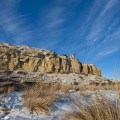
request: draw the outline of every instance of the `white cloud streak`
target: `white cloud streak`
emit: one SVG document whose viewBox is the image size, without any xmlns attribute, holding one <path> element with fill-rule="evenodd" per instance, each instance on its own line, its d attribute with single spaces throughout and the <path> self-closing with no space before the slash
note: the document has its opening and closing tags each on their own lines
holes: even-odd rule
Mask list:
<svg viewBox="0 0 120 120">
<path fill-rule="evenodd" d="M 56 1 L 51 2 L 51 4 L 45 7 L 48 8 L 44 10 L 40 16 L 40 20 L 41 22 L 39 24 L 41 31 L 39 38 L 42 40 L 39 44 L 45 48 L 52 48 L 52 49 L 56 47 L 54 46 L 57 46 L 61 40 L 64 28 L 63 30 L 63 26 L 66 21 L 67 21 L 66 8 L 67 7 L 63 5 L 59 5 L 64 1 L 59 2 L 61 1 L 58 0 Z M 44 43 L 48 43 L 46 44 L 44 46 Z"/>
<path fill-rule="evenodd" d="M 105 56 L 110 55 L 118 51 L 118 48 L 110 48 L 112 49 L 107 49 L 103 50 L 96 55 L 96 59 L 101 58 Z"/>
<path fill-rule="evenodd" d="M 116 0 L 109 0 L 108 2 L 107 0 L 106 6 L 105 4 L 103 8 L 101 8 L 102 10 L 99 14 L 91 28 L 90 31 L 89 36 L 88 34 L 87 39 L 89 43 L 90 44 L 94 44 L 94 42 L 96 42 L 98 40 L 101 33 L 104 28 L 109 24 L 110 24 L 111 20 L 112 18 L 113 20 L 113 16 L 110 16 L 109 18 L 108 14 L 110 14 L 108 12 L 111 8 L 112 10 L 112 7 L 116 4 Z M 108 17 L 106 20 L 106 15 Z"/>
<path fill-rule="evenodd" d="M 120 47 L 120 41 L 119 43 L 120 35 L 120 28 L 116 29 L 116 27 L 119 23 L 120 19 L 118 16 L 116 19 L 116 14 L 118 14 L 120 10 L 118 6 L 119 0 L 93 0 L 89 6 L 89 7 L 82 10 L 77 9 L 79 11 L 76 11 L 76 7 L 78 3 L 79 6 L 84 1 L 82 0 L 72 0 L 68 1 L 60 0 L 54 0 L 49 4 L 44 6 L 45 10 L 44 8 L 41 12 L 40 10 L 39 16 L 38 23 L 34 36 L 34 29 L 32 29 L 25 19 L 28 15 L 22 15 L 16 11 L 19 4 L 19 0 L 16 3 L 16 0 L 2 0 L 0 7 L 0 17 L 1 15 L 0 21 L 0 25 L 12 40 L 16 43 L 21 44 L 27 41 L 37 39 L 37 42 L 38 46 L 42 48 L 53 49 L 57 48 L 57 50 L 65 52 L 69 54 L 69 53 L 74 52 L 76 53 L 78 57 L 82 55 L 82 58 L 87 60 L 91 57 L 101 58 L 114 53 L 120 50 L 119 45 Z M 71 20 L 72 17 L 72 19 L 77 16 L 77 20 Z M 64 24 L 69 23 L 69 26 L 68 26 Z M 70 25 L 70 21 L 72 21 L 72 23 Z"/>
<path fill-rule="evenodd" d="M 105 0 L 103 1 L 99 0 L 95 0 L 95 1 L 91 9 L 86 18 L 87 18 L 83 24 L 82 29 L 78 30 L 77 32 L 79 33 L 79 37 L 83 37 L 84 35 L 84 39 L 81 42 L 81 44 L 78 44 L 78 42 L 74 44 L 73 48 L 76 48 L 76 51 L 81 51 L 76 53 L 80 54 L 78 55 L 84 56 L 84 60 L 85 59 L 95 58 L 96 57 L 97 59 L 101 57 L 102 58 L 114 53 L 120 50 L 120 36 L 119 32 L 120 30 L 119 28 L 116 32 L 116 26 L 119 25 L 120 18 L 115 18 L 116 15 L 120 13 L 117 12 L 120 10 L 118 6 L 119 1 L 117 0 L 108 0 L 110 1 Z M 80 25 L 79 27 L 81 27 Z M 81 30 L 81 32 L 79 31 Z M 77 36 L 78 38 L 78 35 Z M 101 52 L 102 51 L 104 52 Z"/>
<path fill-rule="evenodd" d="M 16 12 L 17 8 L 19 4 L 20 0 L 16 1 L 17 0 L 2 0 L 1 2 L 0 9 L 1 7 L 0 12 L 0 17 L 1 15 L 0 23 L 0 27 L 2 27 L 6 33 L 15 43 L 20 44 L 24 42 L 30 40 L 28 39 L 32 38 L 31 33 L 30 35 L 31 31 L 29 29 L 29 25 L 27 25 L 27 24 L 24 20 L 24 18 L 28 15 L 22 15 Z"/>
</svg>

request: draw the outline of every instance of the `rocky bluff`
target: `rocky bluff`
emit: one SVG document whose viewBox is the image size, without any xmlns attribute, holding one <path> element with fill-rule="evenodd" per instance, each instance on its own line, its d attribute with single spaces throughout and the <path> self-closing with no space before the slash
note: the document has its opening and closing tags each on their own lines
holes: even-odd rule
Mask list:
<svg viewBox="0 0 120 120">
<path fill-rule="evenodd" d="M 71 55 L 69 59 L 66 55 L 60 55 L 60 56 L 55 53 L 55 52 L 48 50 L 39 49 L 28 46 L 19 46 L 0 42 L 0 70 L 23 70 L 28 72 L 32 72 L 49 73 L 77 73 L 92 74 L 96 75 L 101 76 L 101 70 L 94 65 L 92 64 L 88 64 L 82 63 L 77 59 L 74 58 L 74 54 Z"/>
</svg>

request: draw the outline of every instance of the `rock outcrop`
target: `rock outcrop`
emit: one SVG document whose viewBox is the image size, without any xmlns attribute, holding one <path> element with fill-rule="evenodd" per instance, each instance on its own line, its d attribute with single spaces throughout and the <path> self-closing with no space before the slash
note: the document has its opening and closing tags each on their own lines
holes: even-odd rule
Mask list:
<svg viewBox="0 0 120 120">
<path fill-rule="evenodd" d="M 32 72 L 49 73 L 77 73 L 92 74 L 96 75 L 101 76 L 101 70 L 92 64 L 88 64 L 82 63 L 78 60 L 74 58 L 74 54 L 71 58 L 69 58 L 65 55 L 58 56 L 55 52 L 48 50 L 46 50 L 34 48 L 27 46 L 18 46 L 5 43 L 0 43 L 0 70 L 23 70 L 28 72 Z"/>
</svg>

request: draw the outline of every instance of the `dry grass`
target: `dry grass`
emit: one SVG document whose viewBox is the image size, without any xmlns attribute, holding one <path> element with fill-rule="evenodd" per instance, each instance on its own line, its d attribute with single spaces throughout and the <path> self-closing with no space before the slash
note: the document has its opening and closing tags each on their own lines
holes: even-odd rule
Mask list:
<svg viewBox="0 0 120 120">
<path fill-rule="evenodd" d="M 77 86 L 75 87 L 80 91 L 86 91 L 86 86 L 82 85 Z"/>
<path fill-rule="evenodd" d="M 64 93 L 68 93 L 69 90 L 84 91 L 86 90 L 85 86 L 81 85 L 74 85 L 70 84 L 66 85 L 61 84 L 58 90 L 62 91 Z"/>
<path fill-rule="evenodd" d="M 36 112 L 37 114 L 42 112 L 43 113 L 47 114 L 49 115 L 51 110 L 51 106 L 55 101 L 59 99 L 59 97 L 56 93 L 56 87 L 51 87 L 46 84 L 47 85 L 36 85 L 27 89 L 24 93 L 23 97 L 24 101 L 24 105 L 30 109 L 32 115 L 33 112 Z"/>
<path fill-rule="evenodd" d="M 66 85 L 62 85 L 64 84 L 58 85 L 60 86 L 56 89 L 59 90 L 60 90 L 65 93 L 68 93 L 69 90 L 83 91 L 90 90 L 90 91 L 103 90 L 113 90 L 117 91 L 120 90 L 120 84 L 118 83 L 114 83 L 112 84 L 98 85 L 86 85 L 88 86 L 82 85 L 70 85 L 72 84 Z"/>
<path fill-rule="evenodd" d="M 84 91 L 88 90 L 92 91 L 101 90 L 120 90 L 120 84 L 108 84 L 104 85 L 86 85 L 88 86 L 80 85 L 59 85 L 61 86 L 57 89 L 60 89 L 62 92 L 67 93 L 68 93 L 69 90 Z"/>
<path fill-rule="evenodd" d="M 88 91 L 80 91 L 80 96 L 84 96 L 84 97 L 88 95 L 87 92 Z"/>
<path fill-rule="evenodd" d="M 0 94 L 5 93 L 7 90 L 5 87 L 0 87 Z"/>
<path fill-rule="evenodd" d="M 71 85 L 62 85 L 64 84 L 60 85 L 60 88 L 59 88 L 61 92 L 66 93 L 68 93 L 68 91 L 73 89 L 75 88 Z"/>
<path fill-rule="evenodd" d="M 101 85 L 89 85 L 85 88 L 88 90 L 94 91 L 97 90 L 113 90 L 117 91 L 120 90 L 120 84 L 118 83 L 113 83 L 115 84 L 111 84 Z"/>
<path fill-rule="evenodd" d="M 94 99 L 92 98 L 91 102 L 86 105 L 82 102 L 76 97 L 74 97 L 75 103 L 71 103 L 74 108 L 74 109 L 65 114 L 65 117 L 61 120 L 120 120 L 120 105 L 119 107 L 120 102 L 119 99 L 116 99 L 114 102 L 110 99 L 109 99 L 103 95 L 96 95 Z"/>
<path fill-rule="evenodd" d="M 8 86 L 7 92 L 10 93 L 16 91 L 15 86 Z"/>
</svg>

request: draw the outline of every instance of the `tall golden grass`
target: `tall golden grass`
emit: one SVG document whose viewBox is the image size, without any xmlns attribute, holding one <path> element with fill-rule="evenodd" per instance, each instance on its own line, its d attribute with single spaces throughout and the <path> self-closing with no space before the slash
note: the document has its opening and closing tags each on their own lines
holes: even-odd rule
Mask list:
<svg viewBox="0 0 120 120">
<path fill-rule="evenodd" d="M 32 115 L 35 111 L 38 115 L 40 113 L 44 113 L 48 115 L 49 115 L 51 110 L 51 106 L 53 103 L 54 102 L 59 99 L 59 97 L 56 93 L 56 87 L 51 87 L 47 85 L 35 85 L 31 87 L 30 87 L 27 89 L 26 90 L 23 94 L 24 106 L 28 107 L 30 110 Z"/>
<path fill-rule="evenodd" d="M 112 84 L 100 85 L 90 85 L 86 86 L 86 89 L 89 90 L 93 91 L 98 90 L 120 90 L 120 84 L 116 82 Z"/>
<path fill-rule="evenodd" d="M 42 84 L 36 84 L 31 87 L 27 87 L 29 88 L 25 90 L 23 96 L 24 101 L 24 105 L 30 109 L 31 113 L 35 112 L 38 113 L 44 112 L 44 113 L 49 115 L 51 111 L 52 108 L 51 107 L 54 102 L 59 99 L 59 97 L 57 93 L 58 89 L 59 90 L 65 93 L 66 93 L 70 90 L 78 90 L 80 91 L 80 95 L 85 97 L 87 94 L 86 95 L 86 90 L 90 90 L 93 91 L 102 89 L 103 90 L 110 90 L 110 89 L 114 90 L 119 91 L 119 84 L 117 84 L 111 87 L 111 85 L 109 86 L 99 86 L 99 87 L 94 85 L 86 86 L 87 87 L 80 85 L 82 86 L 78 85 L 77 86 L 73 85 L 69 85 L 53 84 L 47 84 L 49 83 L 44 84 L 40 83 Z M 75 98 L 75 100 L 77 104 L 77 112 L 71 111 L 73 112 L 68 113 L 64 119 L 66 120 L 69 117 L 67 116 L 71 116 L 71 118 L 75 117 L 75 118 L 75 120 L 79 120 L 79 119 L 76 119 L 76 117 L 83 116 L 85 116 L 85 114 L 92 115 L 92 117 L 94 118 L 93 116 L 96 115 L 95 120 L 102 120 L 106 120 L 104 119 L 97 119 L 96 117 L 100 117 L 96 111 L 98 111 L 101 115 L 107 114 L 101 112 L 108 112 L 104 110 L 109 110 L 109 113 L 110 114 L 112 114 L 111 112 L 113 111 L 116 115 L 116 109 L 118 113 L 118 106 L 113 106 L 112 101 L 109 100 L 102 96 L 100 98 L 96 96 L 96 99 L 92 101 L 90 105 L 86 106 L 84 104 L 80 103 L 80 101 Z M 93 120 L 95 119 L 89 119 L 85 118 L 85 119 L 86 120 Z M 80 119 L 81 120 L 85 120 L 84 119 L 80 118 Z M 118 98 L 117 101 L 116 103 L 118 103 Z M 108 119 L 111 120 L 115 120 L 113 119 Z M 70 119 L 70 120 L 74 120 L 74 119 Z M 82 113 L 81 111 L 82 108 Z M 92 110 L 92 114 L 91 112 Z M 111 109 L 112 108 L 114 109 Z M 101 110 L 103 111 L 100 111 Z M 110 115 L 111 116 L 113 115 Z"/>
<path fill-rule="evenodd" d="M 70 90 L 82 91 L 91 90 L 89 91 L 103 90 L 120 90 L 120 84 L 118 83 L 114 83 L 116 84 L 112 84 L 100 85 L 86 85 L 88 86 L 82 85 L 70 85 L 72 84 L 68 85 L 60 85 L 59 89 L 63 92 L 66 93 Z"/>
<path fill-rule="evenodd" d="M 67 113 L 65 115 L 62 119 L 63 120 L 120 120 L 120 104 L 119 97 L 117 97 L 117 99 L 113 101 L 112 99 L 108 98 L 105 96 L 101 94 L 98 95 L 95 95 L 95 98 L 93 98 L 92 97 L 91 102 L 90 102 L 86 105 L 85 103 L 81 101 L 76 97 L 74 97 L 75 103 L 71 103 L 73 107 L 73 109 Z"/>
<path fill-rule="evenodd" d="M 40 84 L 49 88 L 50 87 L 55 89 L 56 87 L 56 91 L 59 90 L 63 92 L 64 93 L 68 93 L 69 90 L 83 91 L 88 90 L 94 91 L 97 90 L 113 90 L 120 89 L 120 84 L 119 82 L 115 82 L 112 84 L 107 84 L 103 85 L 101 84 L 97 85 L 91 84 L 86 86 L 82 85 L 77 84 L 79 85 L 67 84 L 66 85 L 64 84 L 54 83 L 56 84 L 48 83 L 42 83 L 40 82 L 38 83 L 37 84 L 41 85 Z M 13 81 L 9 82 L 8 81 L 4 82 L 0 82 L 0 93 L 8 92 L 19 91 L 26 89 L 28 87 L 32 87 L 35 83 L 36 85 L 36 83 L 31 82 L 25 83 L 14 83 Z"/>
</svg>

